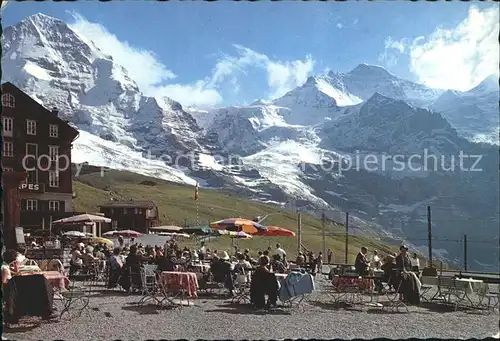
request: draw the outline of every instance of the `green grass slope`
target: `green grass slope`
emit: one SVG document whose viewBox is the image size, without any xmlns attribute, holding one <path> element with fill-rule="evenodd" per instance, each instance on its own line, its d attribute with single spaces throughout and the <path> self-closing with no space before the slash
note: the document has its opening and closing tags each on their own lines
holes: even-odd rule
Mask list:
<svg viewBox="0 0 500 341">
<path fill-rule="evenodd" d="M 99 172 L 80 175 L 74 179 L 73 187 L 76 195 L 73 203 L 75 211 L 86 212 L 97 212 L 99 205 L 110 201 L 110 191 L 115 198 L 126 200 L 130 199 L 139 200 L 153 200 L 158 207 L 162 225 L 196 225 L 197 220 L 201 225 L 206 225 L 210 222 L 225 218 L 239 217 L 252 219 L 257 216 L 270 215 L 265 221 L 265 225 L 277 225 L 293 231 L 297 233 L 297 213 L 276 206 L 264 204 L 215 190 L 200 189 L 198 202 L 194 200 L 194 187 L 169 182 L 128 172 L 111 170 L 104 172 L 103 177 Z M 281 243 L 291 256 L 295 258 L 298 242 L 297 237 L 255 237 L 250 240 L 238 240 L 237 245 L 242 248 L 249 248 L 254 252 L 267 248 L 270 244 L 274 247 L 277 242 Z M 317 253 L 323 249 L 321 221 L 310 215 L 302 215 L 302 243 L 309 249 Z M 326 223 L 327 235 L 326 246 L 334 251 L 335 262 L 344 262 L 345 247 L 344 227 L 336 224 Z M 384 244 L 372 236 L 368 237 L 349 236 L 349 262 L 352 263 L 362 244 L 370 250 L 376 249 L 384 253 L 395 250 L 394 246 Z M 230 251 L 232 242 L 228 237 L 219 237 L 210 241 L 208 246 L 212 249 Z"/>
</svg>

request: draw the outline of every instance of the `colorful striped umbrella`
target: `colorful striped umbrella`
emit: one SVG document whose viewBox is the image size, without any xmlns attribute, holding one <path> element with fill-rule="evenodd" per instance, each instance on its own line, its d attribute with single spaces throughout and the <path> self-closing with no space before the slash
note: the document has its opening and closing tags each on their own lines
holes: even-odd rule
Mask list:
<svg viewBox="0 0 500 341">
<path fill-rule="evenodd" d="M 217 230 L 225 230 L 239 232 L 244 232 L 248 234 L 255 234 L 261 231 L 265 231 L 266 227 L 258 223 L 251 220 L 240 218 L 228 218 L 211 223 L 210 227 Z"/>
<path fill-rule="evenodd" d="M 267 226 L 267 230 L 263 231 L 260 231 L 256 234 L 254 234 L 258 236 L 279 237 L 291 237 L 295 236 L 295 232 L 276 226 Z"/>
</svg>

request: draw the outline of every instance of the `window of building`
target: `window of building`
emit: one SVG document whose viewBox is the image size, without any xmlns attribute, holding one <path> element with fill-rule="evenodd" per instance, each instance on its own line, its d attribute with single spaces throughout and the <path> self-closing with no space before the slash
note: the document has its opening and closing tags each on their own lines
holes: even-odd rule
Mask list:
<svg viewBox="0 0 500 341">
<path fill-rule="evenodd" d="M 15 108 L 15 97 L 12 95 L 7 93 L 2 95 L 2 106 L 5 107 Z"/>
<path fill-rule="evenodd" d="M 37 184 L 38 182 L 38 170 L 34 169 L 35 170 L 31 170 L 27 171 L 27 176 L 26 180 L 27 184 Z"/>
<path fill-rule="evenodd" d="M 60 202 L 58 201 L 49 201 L 49 211 L 59 211 L 60 209 Z"/>
<path fill-rule="evenodd" d="M 113 230 L 117 230 L 118 226 L 118 221 L 114 220 L 112 222 L 112 228 Z"/>
<path fill-rule="evenodd" d="M 31 120 L 27 120 L 27 134 L 30 135 L 36 135 L 36 121 Z"/>
<path fill-rule="evenodd" d="M 35 158 L 39 157 L 38 156 L 38 145 L 33 143 L 26 143 L 26 155 L 28 156 L 32 156 Z"/>
<path fill-rule="evenodd" d="M 13 118 L 9 117 L 4 117 L 2 118 L 3 126 L 3 132 L 4 136 L 12 137 L 13 131 Z"/>
<path fill-rule="evenodd" d="M 140 214 L 140 209 L 138 208 L 134 208 L 134 214 Z"/>
<path fill-rule="evenodd" d="M 58 136 L 58 125 L 50 124 L 49 127 L 49 135 L 50 137 L 57 138 Z"/>
<path fill-rule="evenodd" d="M 14 153 L 13 147 L 13 143 L 12 142 L 4 141 L 3 144 L 3 156 L 6 157 L 13 157 Z"/>
<path fill-rule="evenodd" d="M 49 156 L 51 161 L 57 161 L 59 154 L 59 146 L 49 146 Z"/>
<path fill-rule="evenodd" d="M 49 187 L 59 187 L 59 175 L 58 171 L 49 171 Z"/>
<path fill-rule="evenodd" d="M 27 199 L 26 202 L 26 210 L 29 211 L 37 211 L 38 209 L 38 201 L 35 199 Z"/>
</svg>

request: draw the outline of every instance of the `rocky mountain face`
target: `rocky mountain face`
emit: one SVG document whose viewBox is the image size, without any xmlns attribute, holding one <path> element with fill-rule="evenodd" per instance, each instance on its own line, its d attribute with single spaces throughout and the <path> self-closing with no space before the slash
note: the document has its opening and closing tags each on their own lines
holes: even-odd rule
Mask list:
<svg viewBox="0 0 500 341">
<path fill-rule="evenodd" d="M 343 212 L 349 212 L 354 233 L 375 233 L 380 238 L 401 239 L 423 252 L 427 243 L 426 206 L 432 206 L 435 256 L 462 265 L 462 235 L 469 234 L 469 268 L 498 267 L 498 174 L 499 155 L 496 141 L 488 138 L 498 131 L 498 81 L 490 77 L 469 92 L 434 89 L 397 77 L 381 67 L 363 64 L 347 73 L 330 73 L 309 78 L 306 83 L 270 103 L 259 101 L 249 106 L 236 106 L 209 111 L 192 108 L 186 109 L 172 99 L 145 97 L 124 68 L 105 55 L 90 41 L 74 32 L 62 21 L 38 13 L 3 31 L 3 81 L 10 81 L 48 108 L 58 107 L 63 115 L 82 132 L 73 149 L 73 161 L 129 170 L 174 181 L 233 191 L 251 198 L 292 208 L 300 207 L 315 214 L 325 209 L 331 219 L 343 222 Z"/>
</svg>

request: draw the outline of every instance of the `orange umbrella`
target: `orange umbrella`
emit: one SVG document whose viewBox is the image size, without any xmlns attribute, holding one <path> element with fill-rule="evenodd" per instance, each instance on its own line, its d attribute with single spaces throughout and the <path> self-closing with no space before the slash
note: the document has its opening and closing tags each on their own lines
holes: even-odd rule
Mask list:
<svg viewBox="0 0 500 341">
<path fill-rule="evenodd" d="M 291 237 L 295 236 L 295 232 L 276 226 L 267 226 L 267 230 L 263 231 L 259 231 L 256 235 L 258 236 L 281 237 Z"/>
<path fill-rule="evenodd" d="M 266 230 L 266 227 L 258 223 L 251 220 L 240 218 L 228 218 L 211 223 L 210 226 L 212 229 L 219 230 L 225 230 L 239 232 L 244 232 L 248 234 L 256 234 L 260 231 Z"/>
</svg>

